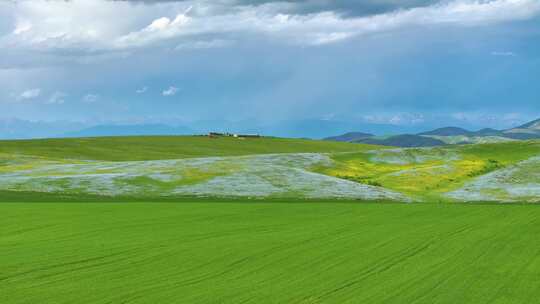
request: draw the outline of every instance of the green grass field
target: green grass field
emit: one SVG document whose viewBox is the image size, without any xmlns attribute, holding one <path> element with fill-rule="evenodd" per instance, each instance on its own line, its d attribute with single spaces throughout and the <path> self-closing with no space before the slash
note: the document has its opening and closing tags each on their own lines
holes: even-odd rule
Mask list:
<svg viewBox="0 0 540 304">
<path fill-rule="evenodd" d="M 113 137 L 14 141 L 0 141 L 0 303 L 299 303 L 535 303 L 540 295 L 540 243 L 536 241 L 540 232 L 540 206 L 534 204 L 540 197 L 540 142 L 531 141 L 443 147 L 430 149 L 390 149 L 377 146 L 277 138 L 248 139 L 193 137 Z M 487 200 L 509 202 L 514 204 L 481 204 Z"/>
<path fill-rule="evenodd" d="M 200 157 L 227 156 L 234 156 L 276 153 L 321 153 L 362 151 L 376 146 L 313 140 L 274 138 L 237 139 L 231 137 L 209 138 L 205 136 L 128 136 L 124 137 L 67 138 L 53 139 L 15 140 L 0 140 L 0 154 L 33 156 L 49 159 L 73 159 L 107 161 L 128 161 L 161 160 Z"/>
<path fill-rule="evenodd" d="M 540 243 L 536 241 L 540 232 L 540 205 L 403 204 L 319 203 L 206 203 L 0 203 L 0 303 L 330 303 L 538 303 L 540 278 Z"/>
</svg>

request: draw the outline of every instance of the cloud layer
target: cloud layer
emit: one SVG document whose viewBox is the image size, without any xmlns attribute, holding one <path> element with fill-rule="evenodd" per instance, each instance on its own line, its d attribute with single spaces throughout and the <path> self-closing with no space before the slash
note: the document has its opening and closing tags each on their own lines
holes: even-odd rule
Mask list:
<svg viewBox="0 0 540 304">
<path fill-rule="evenodd" d="M 305 0 L 296 1 L 248 0 L 121 1 L 89 0 L 52 1 L 40 0 L 0 1 L 0 109 L 4 116 L 36 120 L 43 119 L 108 121 L 113 120 L 230 120 L 329 119 L 360 119 L 377 123 L 421 124 L 443 113 L 455 122 L 455 112 L 468 117 L 467 123 L 491 117 L 505 124 L 504 114 L 511 112 L 525 120 L 538 113 L 537 106 L 540 92 L 529 85 L 540 73 L 540 0 Z M 179 94 L 180 83 L 182 103 L 171 97 Z"/>
<path fill-rule="evenodd" d="M 376 7 L 375 1 L 356 6 L 352 1 L 343 1 L 333 5 L 328 1 L 279 2 L 261 1 L 240 1 L 227 3 L 204 1 L 156 2 L 152 5 L 137 5 L 132 2 L 109 2 L 101 0 L 77 0 L 69 2 L 55 1 L 23 1 L 16 3 L 3 3 L 0 7 L 3 11 L 14 10 L 15 21 L 9 33 L 0 39 L 0 46 L 30 50 L 46 50 L 54 52 L 74 52 L 95 53 L 117 51 L 127 51 L 143 47 L 163 47 L 173 43 L 182 48 L 201 48 L 224 47 L 230 40 L 208 38 L 214 36 L 231 36 L 241 41 L 257 35 L 282 43 L 307 46 L 332 43 L 369 34 L 400 30 L 408 27 L 425 26 L 481 26 L 508 21 L 529 19 L 540 13 L 540 3 L 536 0 L 508 0 L 474 1 L 459 0 L 446 2 L 420 1 L 408 1 L 409 5 L 399 6 L 397 1 L 383 1 L 381 5 L 387 8 L 381 12 L 358 16 L 347 16 L 344 11 L 355 11 L 362 7 Z M 318 7 L 326 10 L 309 10 L 318 3 Z M 371 12 L 371 8 L 365 8 L 365 12 Z M 118 12 L 123 12 L 119 19 Z"/>
</svg>

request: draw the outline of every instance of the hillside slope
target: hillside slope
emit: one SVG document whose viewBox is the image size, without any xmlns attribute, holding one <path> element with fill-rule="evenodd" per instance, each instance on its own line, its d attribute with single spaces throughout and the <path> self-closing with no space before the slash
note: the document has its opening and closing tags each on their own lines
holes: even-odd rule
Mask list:
<svg viewBox="0 0 540 304">
<path fill-rule="evenodd" d="M 357 182 L 386 188 L 406 195 L 415 200 L 445 200 L 468 201 L 472 197 L 476 201 L 527 201 L 540 202 L 540 171 L 539 167 L 540 141 L 518 141 L 514 142 L 470 145 L 461 145 L 425 148 L 401 148 L 369 151 L 358 153 L 336 154 L 332 156 L 333 165 L 318 168 L 317 172 Z M 489 183 L 481 182 L 490 174 L 496 174 L 491 180 L 494 186 L 498 185 L 503 186 L 495 194 Z"/>
<path fill-rule="evenodd" d="M 518 127 L 518 129 L 526 129 L 540 131 L 540 119 L 539 119 L 532 121 L 523 125 Z"/>
<path fill-rule="evenodd" d="M 126 137 L 63 138 L 59 139 L 15 140 L 0 141 L 0 154 L 15 155 L 22 155 L 58 159 L 75 159 L 88 160 L 121 161 L 157 160 L 201 157 L 224 156 L 236 156 L 258 154 L 287 153 L 326 153 L 359 151 L 377 148 L 373 146 L 357 144 L 311 140 L 275 138 L 260 138 L 240 139 L 228 137 L 212 138 L 205 136 L 130 136 Z"/>
<path fill-rule="evenodd" d="M 465 135 L 469 135 L 473 132 L 471 132 L 462 128 L 454 127 L 446 127 L 442 128 L 439 128 L 431 131 L 419 133 L 418 135 L 424 135 L 443 136 L 456 136 Z"/>
<path fill-rule="evenodd" d="M 398 135 L 382 139 L 376 138 L 372 138 L 362 139 L 354 142 L 360 143 L 376 145 L 388 146 L 401 147 L 425 147 L 442 146 L 447 144 L 445 142 L 435 138 L 431 138 L 426 136 L 412 135 Z"/>
<path fill-rule="evenodd" d="M 517 141 L 505 143 L 393 149 L 366 145 L 334 142 L 264 138 L 250 139 L 191 137 L 136 137 L 131 138 L 112 138 L 5 142 L 0 153 L 0 191 L 9 192 L 59 194 L 74 196 L 99 196 L 137 198 L 233 197 L 237 198 L 342 199 L 413 201 L 468 200 L 540 202 L 540 141 Z"/>
<path fill-rule="evenodd" d="M 330 141 L 349 142 L 354 142 L 363 139 L 373 137 L 374 135 L 372 134 L 360 132 L 349 132 L 341 135 L 324 138 L 324 140 Z"/>
<path fill-rule="evenodd" d="M 524 140 L 529 139 L 533 139 L 540 138 L 540 119 L 538 119 L 517 127 L 510 129 L 504 131 L 504 136 L 511 138 Z"/>
</svg>

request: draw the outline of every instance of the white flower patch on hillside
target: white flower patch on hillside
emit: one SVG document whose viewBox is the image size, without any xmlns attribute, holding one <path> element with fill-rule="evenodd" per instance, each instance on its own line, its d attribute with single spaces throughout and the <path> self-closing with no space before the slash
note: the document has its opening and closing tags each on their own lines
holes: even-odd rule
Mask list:
<svg viewBox="0 0 540 304">
<path fill-rule="evenodd" d="M 532 202 L 540 202 L 540 155 L 518 163 L 510 167 L 492 172 L 476 178 L 461 188 L 447 194 L 448 197 L 462 201 L 506 201 L 511 202 L 515 201 Z"/>
<path fill-rule="evenodd" d="M 231 175 L 217 177 L 204 183 L 193 186 L 186 186 L 176 189 L 177 193 L 206 196 L 218 193 L 225 196 L 274 197 L 320 198 L 340 198 L 373 200 L 374 199 L 387 199 L 405 201 L 409 201 L 408 198 L 396 192 L 379 187 L 365 185 L 329 176 L 311 172 L 303 168 L 286 166 L 277 161 L 277 164 L 260 164 L 252 163 L 246 166 L 239 172 Z"/>
<path fill-rule="evenodd" d="M 170 160 L 116 162 L 105 162 L 91 161 L 75 163 L 54 163 L 49 162 L 21 168 L 0 175 L 0 190 L 31 191 L 133 196 L 145 197 L 152 196 L 201 196 L 224 197 L 270 197 L 384 199 L 407 201 L 406 197 L 396 192 L 379 187 L 365 185 L 311 172 L 310 168 L 317 165 L 331 165 L 332 161 L 327 155 L 316 153 L 298 153 L 296 154 L 277 154 L 231 157 L 217 157 Z"/>
</svg>

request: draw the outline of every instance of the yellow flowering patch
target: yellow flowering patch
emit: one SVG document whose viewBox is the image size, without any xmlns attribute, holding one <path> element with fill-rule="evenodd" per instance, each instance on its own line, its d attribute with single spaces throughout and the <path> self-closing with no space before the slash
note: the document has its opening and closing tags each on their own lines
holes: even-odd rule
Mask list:
<svg viewBox="0 0 540 304">
<path fill-rule="evenodd" d="M 500 168 L 502 164 L 494 160 L 475 158 L 459 159 L 461 158 L 430 160 L 403 164 L 378 162 L 374 161 L 365 153 L 333 156 L 334 163 L 332 167 L 320 168 L 316 172 L 365 184 L 383 187 L 416 197 L 438 197 L 443 193 L 456 189 L 472 178 Z M 406 155 L 414 154 L 415 150 L 403 150 Z M 418 153 L 426 153 L 422 151 Z"/>
</svg>

